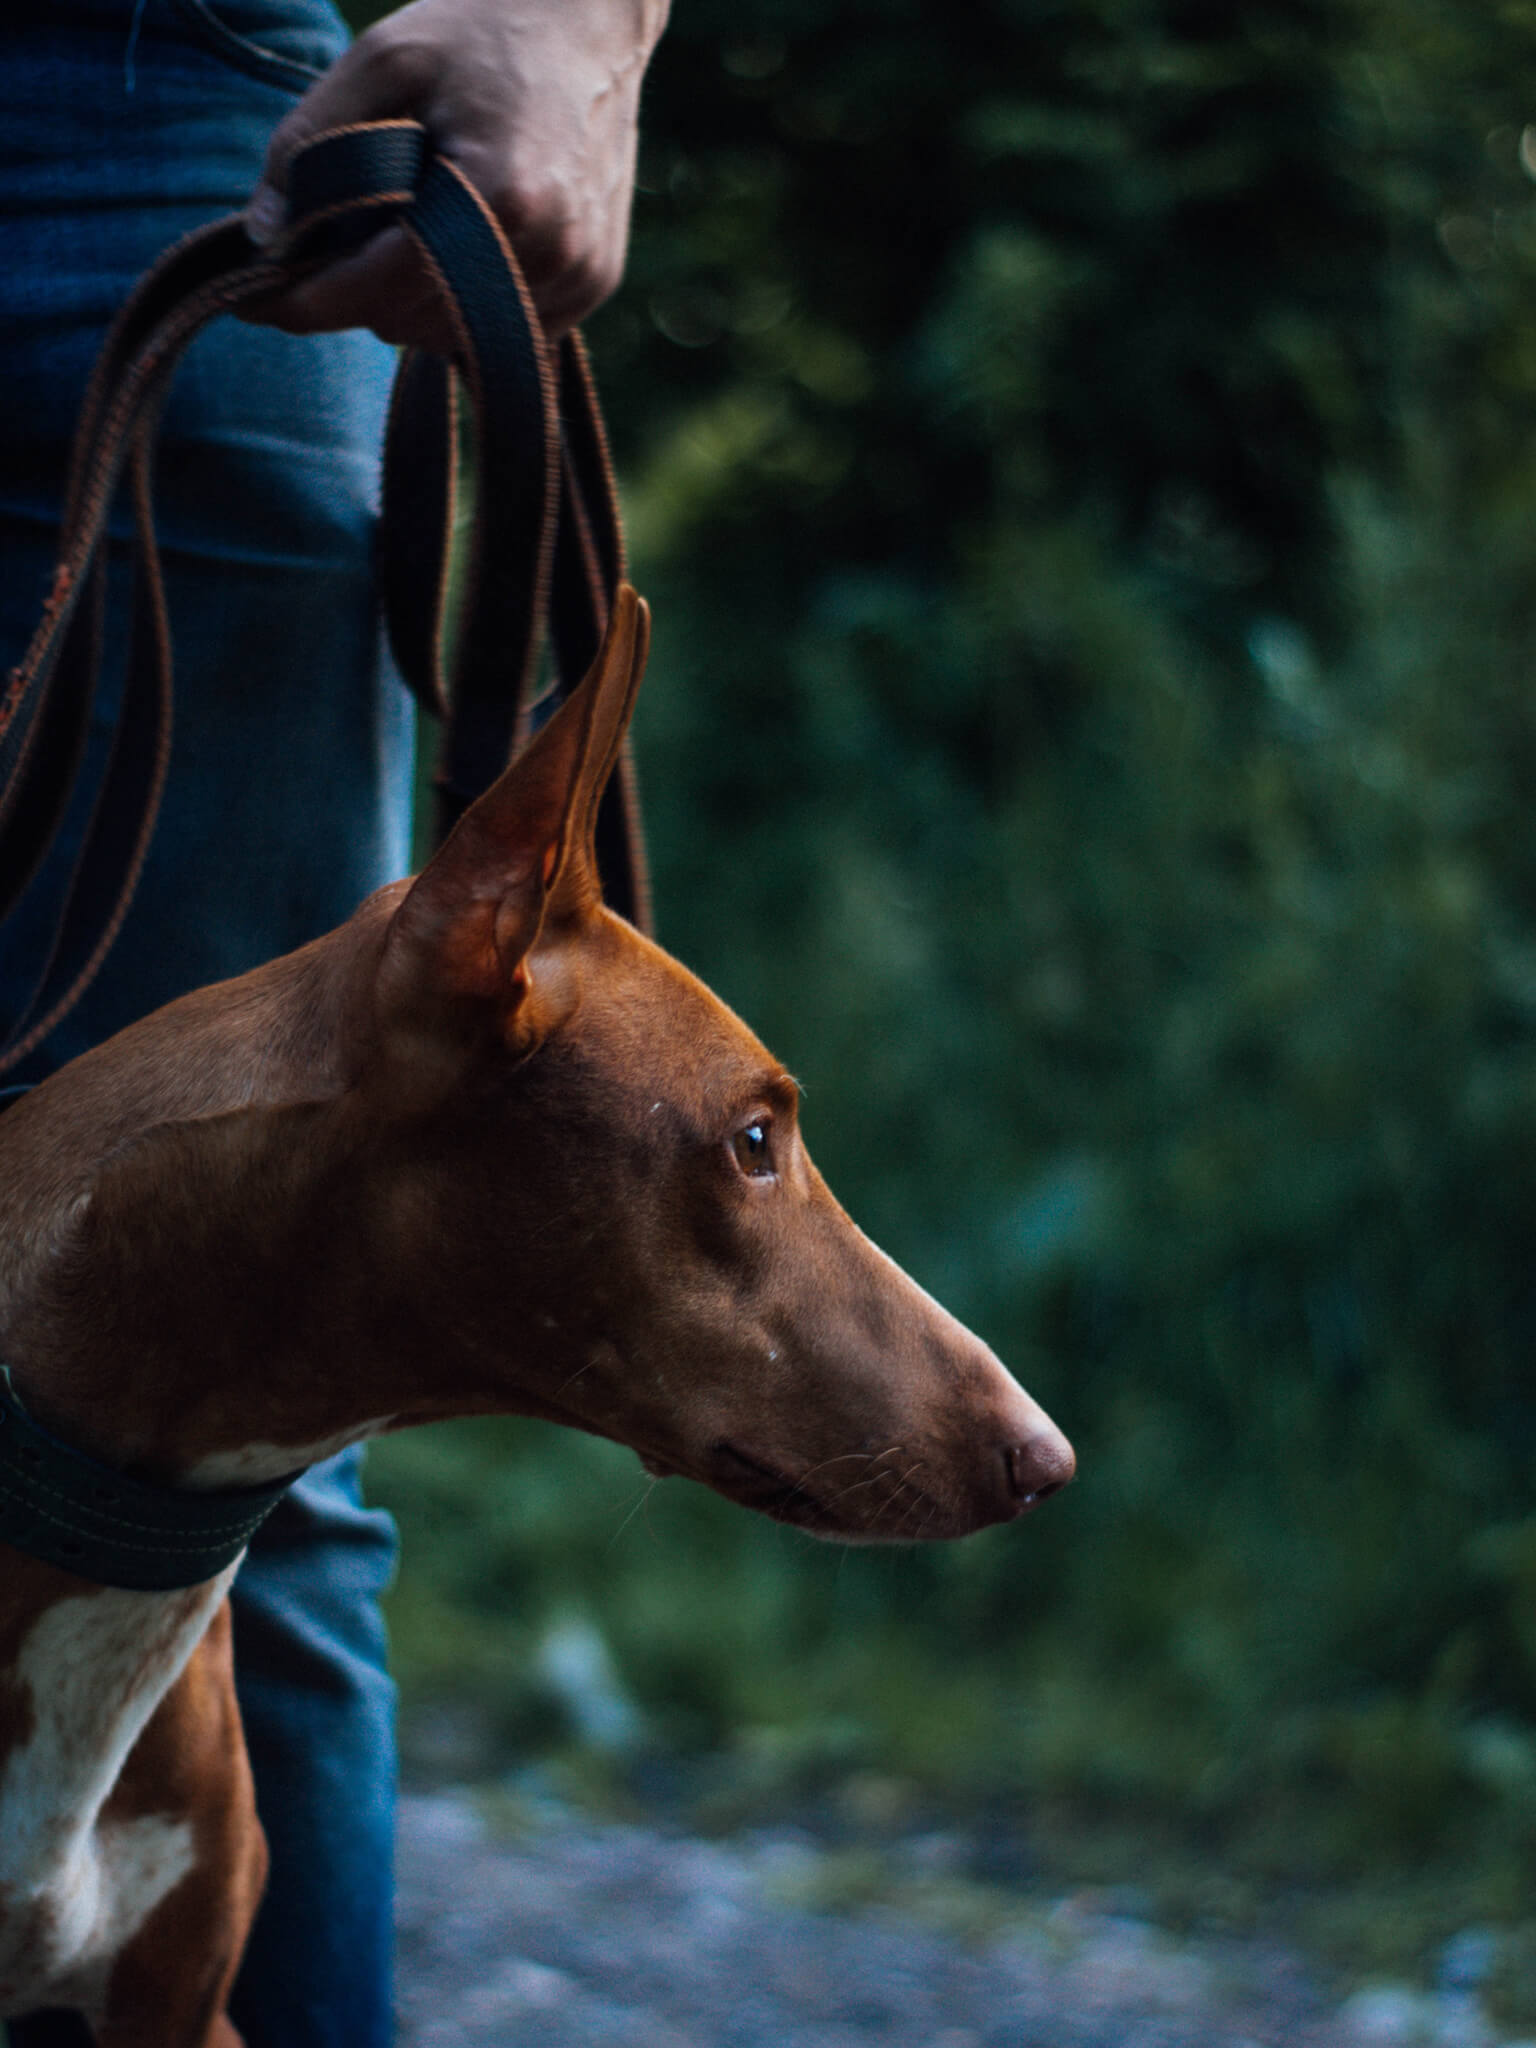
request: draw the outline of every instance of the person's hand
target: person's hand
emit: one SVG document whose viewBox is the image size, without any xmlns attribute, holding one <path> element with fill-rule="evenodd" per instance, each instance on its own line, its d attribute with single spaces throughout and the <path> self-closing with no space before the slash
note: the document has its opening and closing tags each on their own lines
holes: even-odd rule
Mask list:
<svg viewBox="0 0 1536 2048">
<path fill-rule="evenodd" d="M 552 338 L 574 325 L 613 291 L 623 271 L 635 170 L 638 102 L 646 63 L 665 23 L 668 0 L 415 0 L 365 31 L 276 128 L 245 218 L 253 241 L 268 246 L 285 224 L 287 166 L 294 154 L 317 133 L 353 123 L 407 116 L 421 120 L 439 151 L 458 165 L 486 198 L 518 254 L 543 325 Z M 421 259 L 402 228 L 385 229 L 357 253 L 248 308 L 245 316 L 298 334 L 367 325 L 386 339 L 452 353 L 453 341 Z"/>
</svg>

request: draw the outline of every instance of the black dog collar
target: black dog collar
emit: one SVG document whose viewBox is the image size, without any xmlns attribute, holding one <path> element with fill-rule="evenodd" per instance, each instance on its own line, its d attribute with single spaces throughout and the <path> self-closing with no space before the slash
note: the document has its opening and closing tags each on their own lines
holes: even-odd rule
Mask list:
<svg viewBox="0 0 1536 2048">
<path fill-rule="evenodd" d="M 96 1584 L 126 1589 L 164 1591 L 188 1588 L 208 1581 L 233 1563 L 300 1474 L 246 1490 L 209 1492 L 163 1488 L 132 1479 L 63 1444 L 32 1420 L 16 1395 L 9 1368 L 0 1364 L 0 1541 Z"/>
</svg>

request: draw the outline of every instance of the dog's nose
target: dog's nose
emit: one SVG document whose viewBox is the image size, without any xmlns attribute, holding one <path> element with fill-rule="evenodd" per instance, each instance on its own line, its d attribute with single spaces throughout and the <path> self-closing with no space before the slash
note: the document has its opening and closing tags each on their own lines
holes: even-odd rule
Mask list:
<svg viewBox="0 0 1536 2048">
<path fill-rule="evenodd" d="M 1016 1504 L 1015 1513 L 1023 1513 L 1067 1485 L 1075 1475 L 1075 1455 L 1069 1442 L 1052 1424 L 1033 1436 L 1023 1443 L 1009 1446 L 1002 1453 L 1009 1490 Z"/>
</svg>

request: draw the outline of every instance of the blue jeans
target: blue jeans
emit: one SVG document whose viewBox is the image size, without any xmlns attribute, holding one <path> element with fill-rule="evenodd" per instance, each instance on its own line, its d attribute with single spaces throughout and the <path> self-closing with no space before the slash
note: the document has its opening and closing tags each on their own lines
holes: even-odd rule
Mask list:
<svg viewBox="0 0 1536 2048">
<path fill-rule="evenodd" d="M 406 701 L 382 654 L 371 585 L 377 463 L 392 355 L 367 334 L 301 340 L 225 321 L 193 345 L 166 411 L 156 494 L 177 660 L 177 724 L 169 788 L 146 874 L 115 951 L 87 998 L 20 1078 L 35 1078 L 154 1006 L 200 983 L 240 972 L 341 922 L 367 892 L 407 869 L 412 725 Z M 21 654 L 47 587 L 72 420 L 104 328 L 140 273 L 177 235 L 242 203 L 257 176 L 268 132 L 345 39 L 328 0 L 12 0 L 0 36 L 0 240 L 6 277 L 0 331 L 0 673 Z M 389 2038 L 393 1703 L 376 1600 L 393 1566 L 390 1524 L 360 1506 L 356 1453 L 310 1473 L 254 1546 L 234 1591 L 241 1699 L 273 1861 L 269 1890 L 233 2006 L 251 2048 L 382 2048 Z M 0 940 L 0 1015 L 13 1008 L 50 921 L 46 899 L 12 922 Z M 108 647 L 124 645 L 126 600 L 119 560 L 109 601 Z M 59 883 L 81 821 L 73 818 L 46 879 Z M 118 679 L 108 670 L 95 742 L 98 759 Z M 30 2048 L 47 2022 L 12 2030 Z"/>
</svg>

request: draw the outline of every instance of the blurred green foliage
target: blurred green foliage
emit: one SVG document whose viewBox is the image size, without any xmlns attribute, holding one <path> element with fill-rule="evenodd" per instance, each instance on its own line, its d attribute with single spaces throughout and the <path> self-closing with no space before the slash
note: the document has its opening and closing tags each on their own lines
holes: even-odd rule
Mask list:
<svg viewBox="0 0 1536 2048">
<path fill-rule="evenodd" d="M 408 1523 L 396 1637 L 417 1697 L 470 1686 L 525 1744 L 559 1731 L 536 1647 L 555 1616 L 589 1616 L 662 1737 L 835 1770 L 859 1761 L 1086 1814 L 1167 1816 L 1279 1873 L 1476 1867 L 1487 1911 L 1517 1909 L 1536 1853 L 1536 1389 L 1536 835 L 1525 806 L 1535 783 L 1536 6 L 1421 0 L 982 0 L 942 10 L 910 0 L 682 0 L 652 77 L 629 282 L 591 327 L 657 640 L 638 730 L 664 939 L 748 1016 L 806 1084 L 808 1137 L 835 1188 L 881 1241 L 992 1341 L 1078 1443 L 1081 1481 L 1028 1526 L 932 1553 L 831 1555 L 679 1485 L 652 1490 L 622 1453 L 514 1425 L 451 1430 L 379 1447 L 374 1488 Z"/>
</svg>

